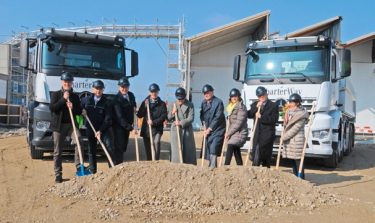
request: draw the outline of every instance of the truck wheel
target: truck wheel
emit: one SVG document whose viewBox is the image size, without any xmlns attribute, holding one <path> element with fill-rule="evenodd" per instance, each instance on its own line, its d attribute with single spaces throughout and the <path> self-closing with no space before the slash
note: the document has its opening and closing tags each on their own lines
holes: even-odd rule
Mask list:
<svg viewBox="0 0 375 223">
<path fill-rule="evenodd" d="M 333 151 L 332 155 L 328 158 L 324 159 L 324 165 L 329 168 L 336 168 L 339 162 L 339 154 L 338 147 L 337 143 L 333 142 L 335 143 L 332 143 Z"/>
<path fill-rule="evenodd" d="M 29 145 L 30 153 L 32 159 L 42 159 L 43 157 L 43 153 L 44 155 L 43 151 L 39 150 L 37 150 L 35 146 L 31 145 Z"/>
</svg>

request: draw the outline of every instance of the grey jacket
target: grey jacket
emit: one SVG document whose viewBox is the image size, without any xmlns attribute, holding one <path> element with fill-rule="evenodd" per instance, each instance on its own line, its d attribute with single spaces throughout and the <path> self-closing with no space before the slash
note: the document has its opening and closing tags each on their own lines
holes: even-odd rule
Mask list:
<svg viewBox="0 0 375 223">
<path fill-rule="evenodd" d="M 229 126 L 227 134 L 229 136 L 228 143 L 228 144 L 235 145 L 241 147 L 245 144 L 248 135 L 247 116 L 247 110 L 245 106 L 242 102 L 238 102 L 235 106 L 230 114 L 228 114 L 229 124 Z"/>
<path fill-rule="evenodd" d="M 295 111 L 295 113 L 284 127 L 284 131 L 282 141 L 283 139 L 283 158 L 292 159 L 301 159 L 301 158 L 303 147 L 305 140 L 305 125 L 308 118 L 308 114 L 306 110 L 302 108 L 296 108 L 299 109 Z"/>
<path fill-rule="evenodd" d="M 185 100 L 184 104 L 180 106 L 176 104 L 178 119 L 181 123 L 180 130 L 180 136 L 182 152 L 183 160 L 184 163 L 197 165 L 196 154 L 196 149 L 195 145 L 194 134 L 192 126 L 194 119 L 194 108 L 192 103 L 186 100 Z M 179 150 L 178 143 L 177 130 L 176 126 L 172 123 L 170 136 L 171 144 L 171 161 L 175 163 L 180 163 L 179 156 Z M 168 117 L 168 121 L 175 121 L 175 117 L 172 113 L 173 103 L 169 110 Z"/>
</svg>

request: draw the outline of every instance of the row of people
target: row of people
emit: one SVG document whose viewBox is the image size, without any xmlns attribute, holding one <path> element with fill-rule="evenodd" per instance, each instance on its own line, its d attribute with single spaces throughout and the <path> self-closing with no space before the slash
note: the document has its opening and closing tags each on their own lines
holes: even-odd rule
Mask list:
<svg viewBox="0 0 375 223">
<path fill-rule="evenodd" d="M 197 161 L 193 128 L 194 114 L 194 105 L 186 97 L 186 91 L 182 88 L 178 88 L 175 93 L 176 101 L 168 110 L 165 102 L 159 98 L 160 87 L 156 84 L 150 84 L 149 89 L 149 95 L 142 102 L 138 110 L 134 94 L 129 91 L 130 84 L 127 78 L 121 78 L 118 83 L 119 89 L 118 93 L 113 100 L 108 100 L 104 94 L 105 84 L 100 80 L 93 82 L 93 94 L 80 101 L 78 95 L 73 92 L 73 76 L 69 73 L 63 73 L 61 77 L 62 89 L 52 93 L 50 107 L 52 120 L 50 128 L 53 132 L 54 144 L 54 160 L 55 182 L 62 182 L 62 172 L 61 157 L 64 139 L 72 133 L 72 126 L 67 109 L 71 108 L 74 116 L 82 115 L 87 117 L 92 121 L 96 134 L 86 122 L 88 140 L 89 168 L 92 173 L 96 173 L 97 169 L 96 152 L 98 137 L 102 140 L 109 150 L 115 165 L 123 163 L 123 155 L 126 151 L 130 132 L 138 133 L 134 128 L 137 124 L 137 118 L 143 119 L 140 134 L 143 139 L 147 160 L 152 160 L 152 148 L 154 148 L 155 160 L 160 159 L 160 141 L 163 134 L 164 125 L 166 121 L 171 122 L 171 162 L 179 162 L 179 143 L 181 144 L 183 162 L 196 165 Z M 242 160 L 240 148 L 244 145 L 248 136 L 247 120 L 258 118 L 259 122 L 254 135 L 254 144 L 251 157 L 254 166 L 263 166 L 270 167 L 273 145 L 275 137 L 275 127 L 279 117 L 278 106 L 268 98 L 267 91 L 264 87 L 258 87 L 256 93 L 258 100 L 251 105 L 248 112 L 241 97 L 241 92 L 235 88 L 230 91 L 228 104 L 225 108 L 222 100 L 215 96 L 213 87 L 207 84 L 202 87 L 203 99 L 200 110 L 200 120 L 202 124 L 206 141 L 204 158 L 209 160 L 209 166 L 213 168 L 217 166 L 217 158 L 220 154 L 225 137 L 228 147 L 225 160 L 225 165 L 229 165 L 233 155 L 238 165 L 242 165 Z M 300 155 L 299 151 L 303 133 L 303 124 L 306 120 L 306 112 L 301 106 L 300 96 L 295 99 L 296 95 L 292 95 L 290 102 L 291 107 L 285 115 L 286 130 L 283 139 L 285 146 L 283 156 L 295 160 L 294 166 L 297 166 Z M 79 167 L 78 151 L 76 147 L 75 156 L 75 166 Z M 177 131 L 180 131 L 181 142 L 178 143 Z M 148 119 L 147 105 L 149 107 L 150 119 Z M 228 122 L 227 123 L 224 113 L 226 109 Z M 153 142 L 152 147 L 150 136 L 152 136 Z M 299 140 L 291 140 L 297 137 Z M 74 123 L 78 126 L 75 119 Z"/>
</svg>

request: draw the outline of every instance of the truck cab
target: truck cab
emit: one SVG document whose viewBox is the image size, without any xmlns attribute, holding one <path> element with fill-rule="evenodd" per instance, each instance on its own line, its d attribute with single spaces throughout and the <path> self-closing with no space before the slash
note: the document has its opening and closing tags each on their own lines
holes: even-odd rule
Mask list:
<svg viewBox="0 0 375 223">
<path fill-rule="evenodd" d="M 309 136 L 306 157 L 323 158 L 326 166 L 336 167 L 344 155 L 349 153 L 353 147 L 354 139 L 355 105 L 355 97 L 349 83 L 346 82 L 346 77 L 350 76 L 350 51 L 342 48 L 328 37 L 320 35 L 314 36 L 287 38 L 279 38 L 268 40 L 252 41 L 248 43 L 245 53 L 246 68 L 243 78 L 240 77 L 241 55 L 235 57 L 233 79 L 243 83 L 243 97 L 248 108 L 257 98 L 254 92 L 258 86 L 264 86 L 268 91 L 269 99 L 276 102 L 279 106 L 280 117 L 276 129 L 277 138 L 274 145 L 274 153 L 277 153 L 280 136 L 283 126 L 284 105 L 291 94 L 296 93 L 300 94 L 303 100 L 302 105 L 310 112 L 314 103 L 316 107 L 310 133 L 306 131 Z M 249 121 L 249 126 L 252 127 L 252 121 Z"/>
<path fill-rule="evenodd" d="M 125 47 L 125 39 L 119 36 L 108 36 L 76 32 L 51 29 L 41 30 L 41 33 L 35 38 L 29 38 L 21 40 L 20 49 L 20 66 L 30 71 L 28 76 L 27 103 L 28 113 L 27 140 L 32 159 L 39 159 L 43 157 L 43 153 L 53 151 L 53 145 L 52 132 L 49 128 L 51 115 L 49 110 L 50 96 L 51 92 L 58 91 L 61 87 L 60 75 L 64 72 L 68 72 L 73 73 L 74 77 L 73 90 L 82 98 L 90 94 L 91 90 L 92 82 L 99 79 L 105 83 L 105 94 L 110 98 L 118 92 L 117 87 L 117 81 L 124 76 L 132 77 L 138 75 L 138 53 Z M 67 136 L 66 143 L 66 149 L 72 148 L 72 140 Z M 127 55 L 130 55 L 131 67 L 127 69 L 126 62 Z M 131 73 L 127 76 L 127 70 Z"/>
</svg>

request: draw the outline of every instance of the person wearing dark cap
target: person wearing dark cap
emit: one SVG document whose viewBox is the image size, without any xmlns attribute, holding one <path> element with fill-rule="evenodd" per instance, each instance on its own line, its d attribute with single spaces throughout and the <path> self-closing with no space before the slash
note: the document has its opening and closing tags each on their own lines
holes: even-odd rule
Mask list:
<svg viewBox="0 0 375 223">
<path fill-rule="evenodd" d="M 299 94 L 293 93 L 289 98 L 288 109 L 285 115 L 284 122 L 283 136 L 281 139 L 283 142 L 283 157 L 291 161 L 294 175 L 298 176 L 298 172 L 301 160 L 302 152 L 305 140 L 305 125 L 308 119 L 308 113 L 305 108 L 301 107 L 302 99 Z M 305 180 L 304 170 L 304 166 L 302 166 L 302 173 L 301 178 Z"/>
<path fill-rule="evenodd" d="M 243 103 L 241 96 L 241 92 L 238 89 L 234 88 L 229 92 L 229 102 L 226 108 L 227 111 L 229 124 L 227 133 L 224 136 L 228 139 L 227 144 L 228 145 L 227 150 L 225 161 L 225 165 L 230 165 L 233 154 L 234 155 L 237 165 L 243 165 L 242 159 L 241 152 L 240 148 L 244 145 L 248 136 L 247 115 L 247 111 L 246 107 Z"/>
<path fill-rule="evenodd" d="M 53 132 L 54 148 L 53 156 L 54 162 L 55 182 L 60 184 L 63 180 L 62 175 L 62 154 L 64 146 L 65 138 L 72 135 L 73 130 L 72 121 L 69 113 L 69 109 L 72 109 L 73 116 L 81 115 L 82 109 L 79 97 L 76 93 L 74 93 L 72 88 L 74 79 L 72 74 L 66 72 L 61 75 L 61 84 L 62 86 L 60 90 L 51 93 L 50 112 L 51 110 L 51 121 L 50 128 Z M 75 165 L 78 170 L 80 163 L 78 153 L 78 149 L 76 146 L 75 151 Z M 78 127 L 76 120 L 73 120 L 76 126 Z M 79 130 L 77 133 L 80 138 Z"/>
<path fill-rule="evenodd" d="M 137 113 L 138 118 L 143 118 L 140 135 L 142 136 L 146 152 L 147 160 L 152 160 L 151 143 L 149 128 L 148 126 L 151 125 L 154 151 L 156 160 L 160 160 L 160 142 L 162 134 L 163 134 L 164 122 L 167 118 L 168 114 L 165 102 L 160 99 L 159 95 L 160 87 L 154 83 L 149 86 L 149 94 L 146 98 L 141 104 Z M 150 121 L 148 118 L 147 109 L 146 105 L 149 104 L 150 114 Z"/>
<path fill-rule="evenodd" d="M 253 162 L 253 166 L 259 166 L 270 167 L 271 159 L 272 157 L 273 145 L 275 138 L 276 124 L 279 118 L 278 107 L 275 103 L 268 99 L 268 94 L 266 88 L 261 86 L 256 89 L 256 95 L 258 98 L 257 102 L 252 103 L 248 112 L 248 118 L 254 119 L 258 118 L 258 121 L 255 133 L 254 132 L 253 148 L 251 158 Z M 258 108 L 260 110 L 258 113 Z"/>
<path fill-rule="evenodd" d="M 114 150 L 112 153 L 112 158 L 115 165 L 122 164 L 123 160 L 124 153 L 126 152 L 130 133 L 133 129 L 134 117 L 134 113 L 136 109 L 136 102 L 135 97 L 133 93 L 129 91 L 130 84 L 128 79 L 125 76 L 119 79 L 118 85 L 119 87 L 119 92 L 115 97 L 113 101 L 112 114 L 112 124 L 114 139 Z"/>
<path fill-rule="evenodd" d="M 214 88 L 210 85 L 207 84 L 203 86 L 202 91 L 204 98 L 201 104 L 200 115 L 200 119 L 202 123 L 205 127 L 204 135 L 206 136 L 206 151 L 204 155 L 205 159 L 209 159 L 209 167 L 214 169 L 217 165 L 217 156 L 220 155 L 224 139 L 224 136 L 226 128 L 226 123 L 224 113 L 224 106 L 222 100 L 214 96 Z"/>
<path fill-rule="evenodd" d="M 103 81 L 99 80 L 95 80 L 92 85 L 92 95 L 87 97 L 82 100 L 82 105 L 83 109 L 82 113 L 85 117 L 89 118 L 95 129 L 96 135 L 87 121 L 85 124 L 87 130 L 88 144 L 89 171 L 94 174 L 97 172 L 97 161 L 96 157 L 97 147 L 97 140 L 100 139 L 102 140 L 108 150 L 111 151 L 112 146 L 110 133 L 109 130 L 112 124 L 111 110 L 109 102 L 106 97 L 103 93 L 105 87 Z"/>
<path fill-rule="evenodd" d="M 169 109 L 168 118 L 172 123 L 170 134 L 171 146 L 171 162 L 178 163 L 180 162 L 179 153 L 179 143 L 181 144 L 183 163 L 197 165 L 196 153 L 196 149 L 195 145 L 194 134 L 192 124 L 194 120 L 194 108 L 193 103 L 187 100 L 186 96 L 186 92 L 184 88 L 180 87 L 176 89 L 175 95 L 176 99 L 177 99 L 175 103 L 171 105 L 171 109 Z M 177 125 L 179 128 L 180 140 L 178 143 L 177 131 Z"/>
</svg>

